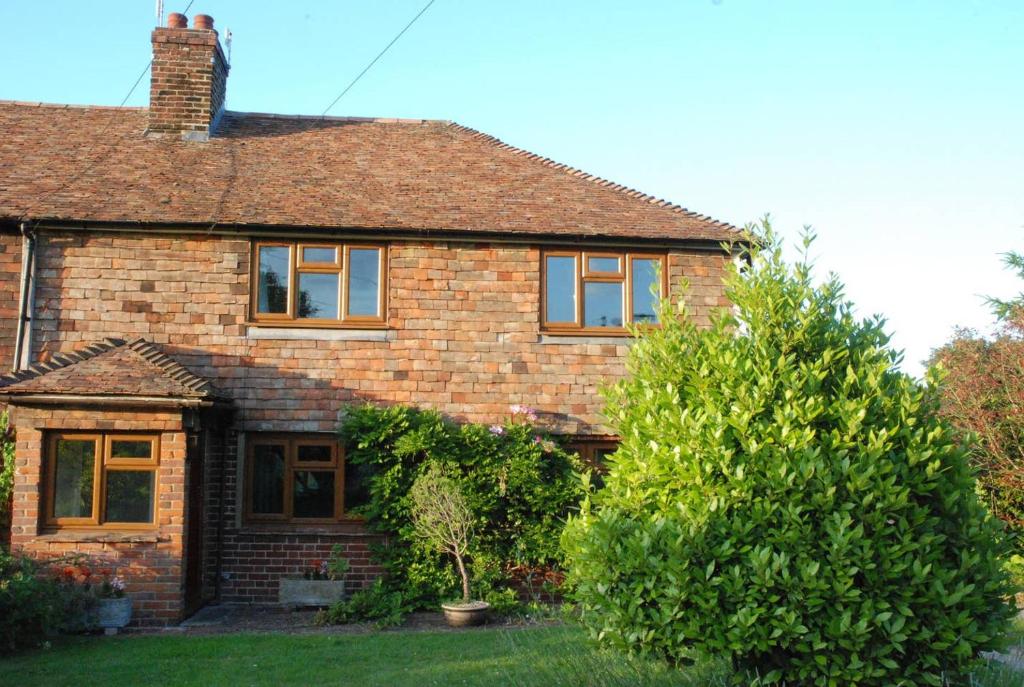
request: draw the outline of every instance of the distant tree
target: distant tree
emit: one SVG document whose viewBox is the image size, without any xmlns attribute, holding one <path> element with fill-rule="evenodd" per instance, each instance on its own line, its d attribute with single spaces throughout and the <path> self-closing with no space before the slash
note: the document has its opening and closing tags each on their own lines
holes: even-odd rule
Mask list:
<svg viewBox="0 0 1024 687">
<path fill-rule="evenodd" d="M 963 434 L 978 437 L 971 445 L 970 460 L 977 469 L 980 486 L 992 511 L 1006 523 L 1018 554 L 1024 554 L 1024 293 L 1008 300 L 987 299 L 997 319 L 997 327 L 993 336 L 985 337 L 973 330 L 959 329 L 949 342 L 933 352 L 929 362 L 932 367 L 941 367 L 944 373 L 941 413 Z M 1006 265 L 1024 278 L 1024 255 L 1010 252 L 1005 258 Z"/>
</svg>

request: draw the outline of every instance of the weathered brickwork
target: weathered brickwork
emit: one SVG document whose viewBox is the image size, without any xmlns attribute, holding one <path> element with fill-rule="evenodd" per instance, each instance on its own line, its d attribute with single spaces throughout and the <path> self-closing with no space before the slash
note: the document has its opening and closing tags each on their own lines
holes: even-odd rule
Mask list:
<svg viewBox="0 0 1024 687">
<path fill-rule="evenodd" d="M 226 84 L 228 68 L 215 31 L 198 29 L 158 28 L 152 32 L 153 56 L 148 129 L 150 133 L 165 133 L 178 134 L 188 132 L 208 134 L 224 108 Z"/>
<path fill-rule="evenodd" d="M 357 521 L 326 529 L 247 525 L 240 516 L 240 446 L 251 431 L 333 432 L 346 405 L 354 402 L 405 403 L 435 408 L 455 418 L 488 423 L 503 420 L 513 402 L 538 408 L 542 423 L 555 432 L 605 436 L 610 431 L 601 424 L 599 386 L 623 375 L 627 339 L 547 337 L 540 330 L 540 247 L 528 245 L 396 241 L 389 246 L 388 331 L 362 334 L 355 340 L 334 340 L 311 333 L 301 338 L 257 338 L 247 323 L 250 288 L 250 242 L 237 238 L 46 232 L 39 235 L 33 356 L 41 359 L 107 337 L 145 337 L 197 374 L 208 379 L 236 400 L 232 421 L 204 422 L 200 443 L 204 450 L 201 598 L 240 602 L 275 602 L 280 577 L 298 574 L 313 560 L 327 557 L 333 545 L 341 543 L 353 568 L 348 583 L 358 589 L 382 572 L 370 559 L 371 537 Z M 151 541 L 95 542 L 62 534 L 39 534 L 39 480 L 41 431 L 48 427 L 102 429 L 113 421 L 117 428 L 153 429 L 153 422 L 174 436 L 164 447 L 183 445 L 185 438 L 179 415 L 167 420 L 128 414 L 119 422 L 108 412 L 27 410 L 17 409 L 19 478 L 15 503 L 14 544 L 40 556 L 73 550 L 120 559 L 141 592 L 140 623 L 172 623 L 184 609 L 184 466 L 177 454 L 165 456 L 161 469 L 174 472 L 173 492 L 161 494 L 161 526 Z M 697 317 L 705 323 L 712 308 L 725 304 L 721 286 L 725 255 L 681 250 L 669 254 L 669 275 L 675 297 L 682 277 L 690 281 L 689 301 Z"/>
<path fill-rule="evenodd" d="M 94 408 L 44 407 L 15 406 L 10 408 L 17 433 L 16 450 L 17 455 L 11 539 L 14 550 L 45 560 L 71 553 L 85 554 L 97 568 L 109 568 L 126 579 L 133 602 L 135 626 L 160 626 L 179 621 L 184 611 L 183 557 L 185 546 L 186 493 L 185 472 L 186 437 L 180 412 L 149 412 L 98 410 Z M 154 530 L 115 534 L 70 530 L 48 532 L 42 525 L 42 473 L 45 433 L 49 430 L 116 431 L 160 432 L 160 450 L 157 486 L 158 527 Z"/>
<path fill-rule="evenodd" d="M 249 241 L 203 237 L 165 238 L 112 235 L 40 235 L 34 355 L 43 356 L 106 336 L 144 336 L 231 395 L 238 405 L 238 428 L 244 431 L 334 431 L 344 405 L 359 401 L 417 404 L 438 409 L 458 419 L 492 423 L 505 417 L 510 403 L 523 403 L 539 409 L 543 424 L 560 433 L 607 434 L 601 422 L 598 385 L 621 376 L 628 339 L 563 339 L 546 344 L 539 327 L 540 251 L 538 247 L 455 243 L 394 243 L 389 247 L 389 340 L 255 339 L 246 324 L 249 295 Z M 725 256 L 703 252 L 672 252 L 668 268 L 675 293 L 682 275 L 691 280 L 689 299 L 698 318 L 705 322 L 712 307 L 725 304 L 720 285 Z"/>
</svg>

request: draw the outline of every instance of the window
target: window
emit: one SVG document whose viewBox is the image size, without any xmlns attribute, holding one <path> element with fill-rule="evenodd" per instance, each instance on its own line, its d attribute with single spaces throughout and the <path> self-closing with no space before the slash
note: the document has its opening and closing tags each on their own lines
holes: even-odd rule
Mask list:
<svg viewBox="0 0 1024 687">
<path fill-rule="evenodd" d="M 593 469 L 591 482 L 597 490 L 604 487 L 604 475 L 607 471 L 606 458 L 615 452 L 618 447 L 618 442 L 611 440 L 579 440 L 569 444 L 569 450 L 576 452 L 586 466 Z"/>
<path fill-rule="evenodd" d="M 360 470 L 346 469 L 343 452 L 336 439 L 324 436 L 250 435 L 247 458 L 245 511 L 248 521 L 265 521 L 325 523 L 343 519 L 346 511 L 365 504 L 369 497 Z"/>
<path fill-rule="evenodd" d="M 342 327 L 347 326 L 371 327 L 385 325 L 385 296 L 386 288 L 385 247 L 378 245 L 358 245 L 319 243 L 256 242 L 254 246 L 252 283 L 256 285 L 251 305 L 254 321 L 263 323 Z"/>
<path fill-rule="evenodd" d="M 153 435 L 115 434 L 55 433 L 48 437 L 45 488 L 45 518 L 47 525 L 61 527 L 72 526 L 126 528 L 154 527 L 156 523 L 156 496 L 159 447 L 158 437 Z"/>
<path fill-rule="evenodd" d="M 665 256 L 657 254 L 599 251 L 566 251 L 556 250 L 543 252 L 542 324 L 544 329 L 564 333 L 625 333 L 627 324 L 657 324 L 656 306 L 658 299 L 667 293 L 665 285 Z"/>
</svg>

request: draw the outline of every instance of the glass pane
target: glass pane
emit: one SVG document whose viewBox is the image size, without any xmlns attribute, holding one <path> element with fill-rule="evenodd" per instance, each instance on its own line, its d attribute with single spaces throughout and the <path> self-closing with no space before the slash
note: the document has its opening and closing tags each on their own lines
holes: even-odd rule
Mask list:
<svg viewBox="0 0 1024 687">
<path fill-rule="evenodd" d="M 379 309 L 380 281 L 380 249 L 350 249 L 349 253 L 348 298 L 349 315 L 376 317 L 380 315 Z"/>
<path fill-rule="evenodd" d="M 350 513 L 355 509 L 368 503 L 370 499 L 370 479 L 372 472 L 370 466 L 365 464 L 354 464 L 346 463 L 344 467 L 345 471 L 344 490 L 344 508 L 346 513 Z"/>
<path fill-rule="evenodd" d="M 584 288 L 584 323 L 586 327 L 623 327 L 623 286 L 621 282 L 608 283 L 604 282 L 586 282 Z"/>
<path fill-rule="evenodd" d="M 288 303 L 290 248 L 283 246 L 267 246 L 259 248 L 259 262 L 258 313 L 287 313 Z"/>
<path fill-rule="evenodd" d="M 302 250 L 302 261 L 306 263 L 324 263 L 337 264 L 337 248 L 323 247 L 304 247 Z"/>
<path fill-rule="evenodd" d="M 149 440 L 111 440 L 111 458 L 138 458 L 147 459 L 152 458 L 152 442 Z"/>
<path fill-rule="evenodd" d="M 620 258 L 616 257 L 588 257 L 588 272 L 598 272 L 621 273 Z"/>
<path fill-rule="evenodd" d="M 154 486 L 154 471 L 107 470 L 106 475 L 106 495 L 105 518 L 106 522 L 135 523 L 149 523 L 153 521 Z"/>
<path fill-rule="evenodd" d="M 546 321 L 557 323 L 576 323 L 576 258 L 569 256 L 547 256 L 545 273 L 546 283 Z"/>
<path fill-rule="evenodd" d="M 251 510 L 253 514 L 284 514 L 284 489 L 285 449 L 284 445 L 261 444 L 255 446 L 253 452 Z"/>
<path fill-rule="evenodd" d="M 334 493 L 335 473 L 331 471 L 295 471 L 294 476 L 293 509 L 295 518 L 334 518 Z"/>
<path fill-rule="evenodd" d="M 339 319 L 338 303 L 339 299 L 339 274 L 299 273 L 299 293 L 298 318 L 321 319 Z"/>
<path fill-rule="evenodd" d="M 95 459 L 95 442 L 91 440 L 57 440 L 56 445 L 54 499 L 54 516 L 58 518 L 92 517 L 92 508 Z"/>
<path fill-rule="evenodd" d="M 632 259 L 632 281 L 631 285 L 632 319 L 633 323 L 652 323 L 657 322 L 655 306 L 660 296 L 660 285 L 658 277 L 659 259 Z"/>
<path fill-rule="evenodd" d="M 332 459 L 332 447 L 328 445 L 299 445 L 297 448 L 297 460 L 300 462 L 330 462 Z"/>
</svg>

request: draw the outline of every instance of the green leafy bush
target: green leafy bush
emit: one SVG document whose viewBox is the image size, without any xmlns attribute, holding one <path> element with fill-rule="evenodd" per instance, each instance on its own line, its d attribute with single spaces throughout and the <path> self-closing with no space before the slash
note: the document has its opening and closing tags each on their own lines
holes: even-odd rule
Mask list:
<svg viewBox="0 0 1024 687">
<path fill-rule="evenodd" d="M 14 470 L 15 446 L 7 412 L 2 412 L 0 416 L 0 542 L 6 541 L 11 523 L 11 503 L 14 481 Z"/>
<path fill-rule="evenodd" d="M 500 428 L 450 422 L 435 412 L 399 406 L 383 407 L 369 405 L 351 408 L 342 426 L 348 461 L 360 472 L 368 487 L 367 503 L 358 510 L 372 530 L 387 535 L 387 543 L 375 549 L 374 556 L 386 568 L 388 588 L 401 591 L 408 609 L 435 608 L 438 602 L 459 596 L 460 584 L 449 558 L 417 536 L 411 515 L 410 489 L 417 478 L 434 465 L 457 482 L 472 516 L 473 541 L 466 556 L 472 563 L 473 587 L 483 599 L 490 592 L 510 585 L 509 568 L 516 564 L 550 568 L 558 566 L 561 557 L 558 540 L 567 515 L 579 502 L 583 494 L 579 460 L 553 442 L 538 435 L 528 422 L 529 413 L 521 413 Z"/>
<path fill-rule="evenodd" d="M 887 685 L 939 685 L 945 677 L 963 675 L 980 650 L 994 646 L 1009 614 L 1000 527 L 979 502 L 964 447 L 938 415 L 934 379 L 922 385 L 896 369 L 900 354 L 892 352 L 880 318 L 858 322 L 837 278 L 815 287 L 806 258 L 791 268 L 782 258 L 780 243 L 767 226 L 745 270 L 730 269 L 726 293 L 735 307 L 718 312 L 710 328 L 697 328 L 683 306 L 661 305 L 663 327 L 638 338 L 628 357 L 629 378 L 608 391 L 607 415 L 623 439 L 600 489 L 566 528 L 564 542 L 583 620 L 597 637 L 620 647 L 681 661 L 694 649 L 730 659 L 754 684 Z"/>
<path fill-rule="evenodd" d="M 353 593 L 349 599 L 340 601 L 325 610 L 318 612 L 314 620 L 319 625 L 336 624 L 344 624 L 356 622 L 371 622 L 378 628 L 390 627 L 400 625 L 405 617 L 405 605 L 401 592 L 387 589 L 382 579 L 377 579 L 369 588 Z"/>
<path fill-rule="evenodd" d="M 0 549 L 0 655 L 40 645 L 49 636 L 57 632 L 65 619 L 63 605 L 55 582 L 49 579 L 37 577 L 37 566 L 31 559 L 13 556 Z"/>
</svg>

